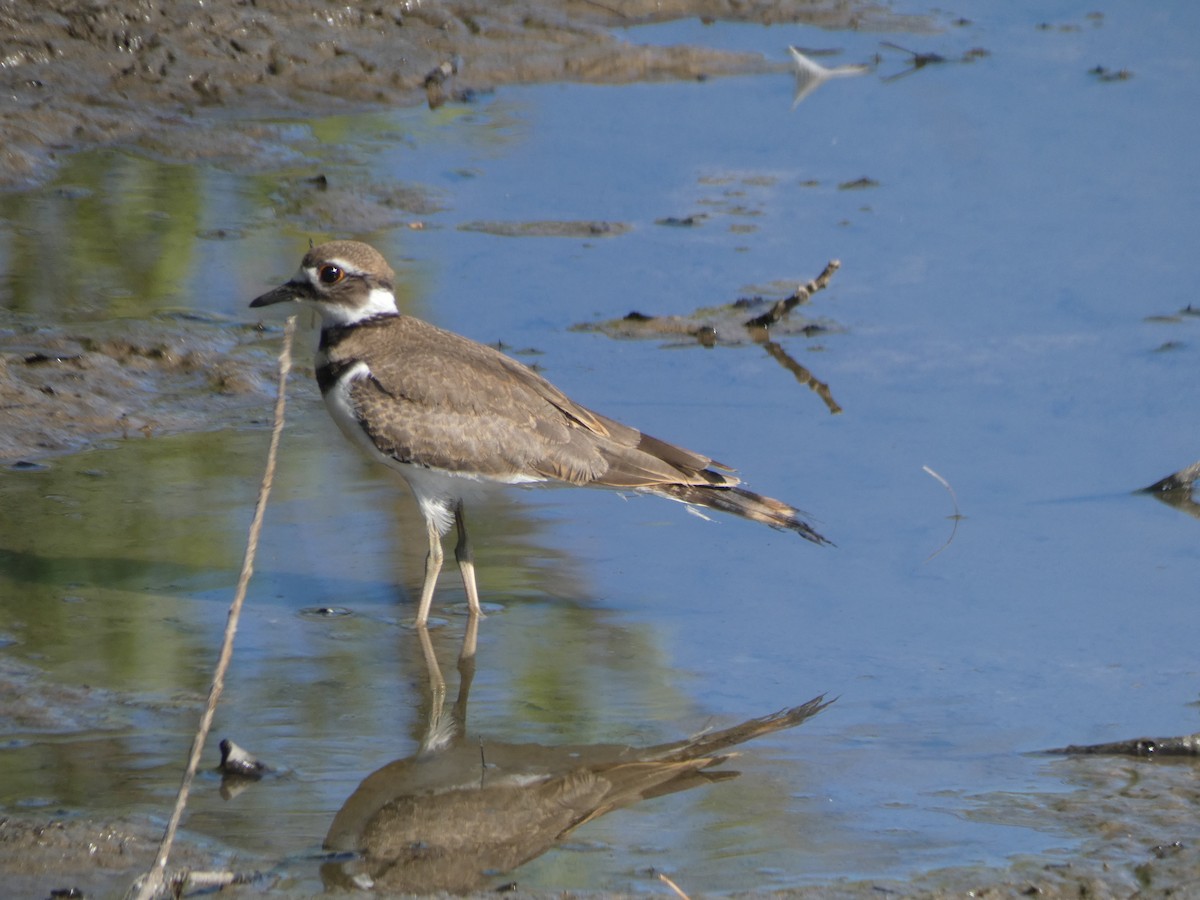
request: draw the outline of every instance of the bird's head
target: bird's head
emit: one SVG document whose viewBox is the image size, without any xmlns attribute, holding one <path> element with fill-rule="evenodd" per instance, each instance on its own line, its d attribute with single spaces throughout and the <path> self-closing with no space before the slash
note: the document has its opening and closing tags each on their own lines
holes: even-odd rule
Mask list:
<svg viewBox="0 0 1200 900">
<path fill-rule="evenodd" d="M 380 253 L 367 244 L 353 241 L 332 241 L 314 247 L 305 255 L 297 272 L 290 280 L 253 300 L 249 306 L 257 308 L 284 302 L 299 302 L 313 307 L 321 316 L 323 326 L 346 325 L 362 321 L 377 315 L 398 313 L 394 291 L 394 272 Z"/>
</svg>

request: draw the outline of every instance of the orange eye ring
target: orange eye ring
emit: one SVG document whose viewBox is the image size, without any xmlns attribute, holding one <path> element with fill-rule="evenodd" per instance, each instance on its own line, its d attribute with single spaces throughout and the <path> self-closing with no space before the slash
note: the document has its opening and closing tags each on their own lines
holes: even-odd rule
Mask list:
<svg viewBox="0 0 1200 900">
<path fill-rule="evenodd" d="M 322 284 L 329 285 L 333 285 L 338 283 L 344 279 L 345 273 L 343 269 L 336 265 L 332 264 L 325 264 L 320 267 L 318 271 L 318 277 Z"/>
</svg>

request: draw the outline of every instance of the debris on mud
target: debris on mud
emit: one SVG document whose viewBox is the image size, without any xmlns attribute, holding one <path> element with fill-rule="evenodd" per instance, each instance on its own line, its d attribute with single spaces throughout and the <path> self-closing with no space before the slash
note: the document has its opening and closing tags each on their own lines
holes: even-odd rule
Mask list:
<svg viewBox="0 0 1200 900">
<path fill-rule="evenodd" d="M 801 384 L 818 394 L 832 415 L 842 412 L 828 385 L 816 378 L 810 370 L 796 361 L 774 337 L 793 336 L 813 337 L 842 330 L 835 322 L 790 315 L 796 307 L 807 304 L 815 293 L 824 289 L 841 264 L 833 259 L 815 279 L 800 285 L 787 297 L 772 300 L 759 296 L 743 298 L 722 306 L 701 308 L 687 316 L 659 316 L 633 311 L 621 318 L 595 323 L 582 323 L 571 326 L 574 331 L 600 333 L 619 339 L 680 339 L 706 347 L 758 344 Z"/>
<path fill-rule="evenodd" d="M 768 334 L 810 337 L 840 330 L 833 322 L 790 316 L 796 307 L 807 304 L 815 293 L 824 289 L 840 266 L 835 259 L 814 280 L 799 285 L 788 297 L 772 300 L 759 296 L 745 297 L 721 306 L 700 308 L 688 316 L 646 314 L 635 310 L 620 318 L 596 323 L 582 323 L 572 326 L 572 330 L 580 332 L 599 332 L 615 338 L 653 339 L 689 337 L 706 346 L 763 343 Z"/>
<path fill-rule="evenodd" d="M 1045 751 L 1050 754 L 1071 755 L 1112 755 L 1151 758 L 1167 756 L 1200 756 L 1200 732 L 1188 735 L 1163 738 L 1140 738 L 1089 745 L 1070 745 Z"/>
</svg>

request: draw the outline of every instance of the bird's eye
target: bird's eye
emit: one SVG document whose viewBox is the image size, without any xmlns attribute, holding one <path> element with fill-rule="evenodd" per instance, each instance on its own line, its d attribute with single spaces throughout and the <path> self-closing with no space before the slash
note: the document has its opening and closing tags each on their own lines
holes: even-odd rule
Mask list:
<svg viewBox="0 0 1200 900">
<path fill-rule="evenodd" d="M 322 284 L 329 285 L 334 285 L 341 281 L 345 276 L 343 269 L 336 265 L 330 264 L 325 264 L 320 267 L 318 271 L 318 277 Z"/>
</svg>

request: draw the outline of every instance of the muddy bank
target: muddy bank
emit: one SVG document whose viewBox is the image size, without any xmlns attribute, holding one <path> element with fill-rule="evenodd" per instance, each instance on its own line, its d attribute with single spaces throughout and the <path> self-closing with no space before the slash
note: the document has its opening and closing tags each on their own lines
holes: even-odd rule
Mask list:
<svg viewBox="0 0 1200 900">
<path fill-rule="evenodd" d="M 879 5 L 838 0 L 802 0 L 750 5 L 724 0 L 604 0 L 529 0 L 500 4 L 407 0 L 360 6 L 303 0 L 259 0 L 255 3 L 200 5 L 184 0 L 129 0 L 119 3 L 80 3 L 75 0 L 0 5 L 0 34 L 4 34 L 0 89 L 0 185 L 18 185 L 42 178 L 59 153 L 99 144 L 150 142 L 155 152 L 177 159 L 230 156 L 251 159 L 272 141 L 261 129 L 234 127 L 228 119 L 294 113 L 306 116 L 377 106 L 441 102 L 503 84 L 569 80 L 612 83 L 657 79 L 683 79 L 769 70 L 780 65 L 755 54 L 734 54 L 692 47 L 640 47 L 623 39 L 621 27 L 684 17 L 776 23 L 799 22 L 833 28 L 888 28 L 922 21 L 892 14 Z M 225 123 L 219 130 L 210 127 L 217 116 Z"/>
<path fill-rule="evenodd" d="M 0 818 L 0 863 L 6 896 L 35 898 L 56 897 L 119 897 L 153 863 L 162 831 L 154 823 L 120 820 L 93 821 L 63 816 L 51 818 L 4 816 Z M 213 864 L 213 857 L 190 840 L 187 846 L 177 847 L 178 864 L 199 869 Z"/>
<path fill-rule="evenodd" d="M 269 338 L 253 326 L 202 320 L 195 317 L 162 317 L 151 321 L 121 321 L 83 324 L 67 327 L 12 323 L 0 329 L 0 464 L 32 464 L 42 457 L 82 449 L 98 440 L 142 437 L 210 427 L 218 417 L 225 425 L 266 415 L 273 393 L 274 347 L 266 347 Z"/>
</svg>

